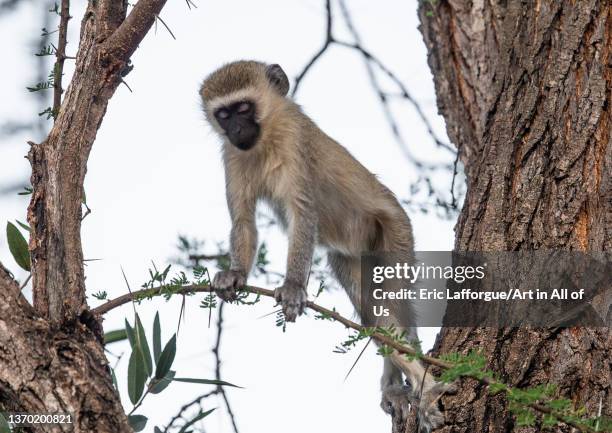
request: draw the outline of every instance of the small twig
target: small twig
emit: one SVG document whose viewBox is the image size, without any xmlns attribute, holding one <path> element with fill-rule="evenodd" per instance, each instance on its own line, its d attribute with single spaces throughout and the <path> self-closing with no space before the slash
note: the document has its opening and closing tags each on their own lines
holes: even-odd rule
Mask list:
<svg viewBox="0 0 612 433">
<path fill-rule="evenodd" d="M 166 426 L 163 431 L 163 433 L 168 433 L 174 425 L 174 423 L 183 417 L 183 413 L 188 410 L 192 406 L 200 404 L 202 400 L 203 400 L 217 394 L 218 393 L 217 389 L 209 392 L 201 395 L 197 397 L 191 401 L 187 403 L 182 406 L 177 414 L 172 417 L 170 421 Z"/>
<path fill-rule="evenodd" d="M 303 79 L 310 69 L 316 62 L 325 52 L 330 46 L 334 40 L 332 35 L 333 23 L 333 18 L 331 10 L 331 0 L 326 0 L 326 36 L 323 45 L 311 59 L 306 65 L 300 73 L 295 79 L 292 94 L 294 98 L 296 94 Z"/>
<path fill-rule="evenodd" d="M 128 417 L 134 413 L 142 404 L 146 396 L 149 394 L 150 388 L 147 388 L 144 393 L 140 399 L 133 407 L 127 415 Z"/>
<path fill-rule="evenodd" d="M 32 276 L 32 274 L 30 273 L 20 287 L 19 291 L 20 290 L 21 291 L 26 287 Z"/>
<path fill-rule="evenodd" d="M 208 255 L 202 254 L 192 254 L 188 256 L 189 260 L 196 261 L 207 261 L 225 259 L 229 258 L 229 254 L 225 253 L 223 254 Z"/>
<path fill-rule="evenodd" d="M 223 301 L 219 306 L 217 326 L 217 337 L 215 346 L 212 350 L 216 359 L 215 378 L 216 380 L 221 381 L 221 371 L 220 348 L 223 326 L 223 308 L 225 304 Z M 235 433 L 239 433 L 234 414 L 232 410 L 224 388 L 219 384 L 216 389 L 223 399 L 230 419 Z"/>
<path fill-rule="evenodd" d="M 56 116 L 59 111 L 61 104 L 63 90 L 62 85 L 62 81 L 64 62 L 67 57 L 65 53 L 67 42 L 67 38 L 68 22 L 70 18 L 69 11 L 69 0 L 61 0 L 60 20 L 58 42 L 58 46 L 55 52 L 56 60 L 54 67 L 54 76 L 53 85 L 54 89 L 53 106 L 52 110 Z"/>
<path fill-rule="evenodd" d="M 170 421 L 164 429 L 164 433 L 168 432 L 173 426 L 176 421 L 183 418 L 183 414 L 193 406 L 200 405 L 203 400 L 214 395 L 220 395 L 223 399 L 235 433 L 238 433 L 238 429 L 235 420 L 235 416 L 230 406 L 229 401 L 222 386 L 217 386 L 214 390 L 199 396 L 181 407 L 179 411 Z M 212 349 L 212 351 L 216 361 L 215 366 L 215 380 L 221 380 L 221 371 L 220 348 L 223 326 L 223 311 L 224 303 L 220 303 L 219 308 L 217 327 L 217 335 L 215 345 Z"/>
<path fill-rule="evenodd" d="M 403 82 L 375 56 L 364 48 L 358 43 L 349 43 L 341 41 L 335 41 L 333 42 L 341 46 L 359 51 L 363 56 L 368 68 L 371 68 L 370 62 L 374 63 L 379 69 L 393 81 L 400 91 L 400 95 L 412 105 L 426 128 L 429 135 L 430 135 L 437 146 L 445 149 L 452 153 L 457 152 L 450 145 L 442 141 L 435 133 L 431 124 L 425 115 L 420 105 L 409 92 Z M 379 86 L 376 86 L 377 90 L 384 95 L 384 101 L 386 104 L 387 98 L 386 93 L 382 91 Z"/>
</svg>

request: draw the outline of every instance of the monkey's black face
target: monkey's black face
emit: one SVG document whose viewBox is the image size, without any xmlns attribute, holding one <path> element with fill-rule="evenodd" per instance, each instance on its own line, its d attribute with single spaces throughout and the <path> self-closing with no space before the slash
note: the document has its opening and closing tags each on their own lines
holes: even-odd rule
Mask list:
<svg viewBox="0 0 612 433">
<path fill-rule="evenodd" d="M 227 106 L 222 107 L 215 111 L 214 115 L 218 123 L 222 127 L 231 143 L 240 149 L 245 151 L 251 149 L 256 143 L 260 133 L 260 125 L 256 122 L 255 115 L 255 104 L 250 101 L 240 101 Z"/>
</svg>

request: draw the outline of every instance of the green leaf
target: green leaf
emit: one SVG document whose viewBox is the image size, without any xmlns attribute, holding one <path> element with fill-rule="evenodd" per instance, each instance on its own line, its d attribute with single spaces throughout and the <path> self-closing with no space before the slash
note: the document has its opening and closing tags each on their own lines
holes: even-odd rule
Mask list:
<svg viewBox="0 0 612 433">
<path fill-rule="evenodd" d="M 128 394 L 132 404 L 136 404 L 143 394 L 145 382 L 147 377 L 145 362 L 141 351 L 138 347 L 134 347 L 129 360 L 128 369 Z"/>
<path fill-rule="evenodd" d="M 150 383 L 149 387 L 149 391 L 153 394 L 157 394 L 163 391 L 172 381 L 176 373 L 174 370 L 170 370 L 163 379 L 159 379 L 153 378 Z"/>
<path fill-rule="evenodd" d="M 125 328 L 128 339 L 133 350 L 136 341 L 134 331 L 129 322 L 125 318 Z"/>
<path fill-rule="evenodd" d="M 128 421 L 134 432 L 138 432 L 142 431 L 145 427 L 147 423 L 148 420 L 146 416 L 140 415 L 129 415 L 128 417 Z"/>
<path fill-rule="evenodd" d="M 6 230 L 9 249 L 15 260 L 20 267 L 29 272 L 31 268 L 30 256 L 28 248 L 28 244 L 24 237 L 16 226 L 10 222 L 7 222 L 7 226 Z"/>
<path fill-rule="evenodd" d="M 120 341 L 122 341 L 128 338 L 127 333 L 125 329 L 120 329 L 116 330 L 110 331 L 104 334 L 104 345 Z"/>
<path fill-rule="evenodd" d="M 156 370 L 155 377 L 158 379 L 165 377 L 171 367 L 175 357 L 176 351 L 176 335 L 175 333 L 166 345 L 160 355 Z"/>
<path fill-rule="evenodd" d="M 225 386 L 229 386 L 233 387 L 242 388 L 238 386 L 225 381 L 219 380 L 206 379 L 188 378 L 174 378 L 173 381 L 190 383 L 201 384 L 207 384 Z"/>
<path fill-rule="evenodd" d="M 544 427 L 552 427 L 557 425 L 558 421 L 554 415 L 550 414 L 545 414 L 542 418 L 542 423 Z"/>
<path fill-rule="evenodd" d="M 217 409 L 215 408 L 212 409 L 205 412 L 201 412 L 195 417 L 191 420 L 182 426 L 178 433 L 186 433 L 188 428 L 193 425 L 200 420 L 207 416 L 215 410 Z"/>
<path fill-rule="evenodd" d="M 161 351 L 161 329 L 160 324 L 159 313 L 157 311 L 154 319 L 153 330 L 153 352 L 154 358 L 156 365 L 157 365 Z"/>
<path fill-rule="evenodd" d="M 19 192 L 18 195 L 29 195 L 33 193 L 33 188 L 29 186 L 25 186 L 23 191 Z"/>
<path fill-rule="evenodd" d="M 147 375 L 150 377 L 153 371 L 151 354 L 148 343 L 146 337 L 145 332 L 138 314 L 136 314 L 135 323 L 137 342 L 142 352 L 145 363 Z"/>
<path fill-rule="evenodd" d="M 489 384 L 489 389 L 491 394 L 494 395 L 498 393 L 506 390 L 507 388 L 505 384 L 498 382 L 493 382 Z"/>
<path fill-rule="evenodd" d="M 527 427 L 532 426 L 535 424 L 536 418 L 534 414 L 529 410 L 526 410 L 522 411 L 516 415 L 516 422 L 517 426 L 522 427 Z"/>
<path fill-rule="evenodd" d="M 11 429 L 8 423 L 2 414 L 1 412 L 0 415 L 0 433 L 11 433 Z"/>
<path fill-rule="evenodd" d="M 558 399 L 548 402 L 549 407 L 554 410 L 559 411 L 563 411 L 567 409 L 571 406 L 571 401 L 568 399 Z"/>
<path fill-rule="evenodd" d="M 26 231 L 31 232 L 31 228 L 26 224 L 21 222 L 18 220 L 16 220 L 19 226 L 26 230 Z"/>
<path fill-rule="evenodd" d="M 112 368 L 110 368 L 111 372 L 112 380 L 114 386 L 117 391 L 119 391 L 119 389 L 115 372 L 116 371 Z"/>
</svg>

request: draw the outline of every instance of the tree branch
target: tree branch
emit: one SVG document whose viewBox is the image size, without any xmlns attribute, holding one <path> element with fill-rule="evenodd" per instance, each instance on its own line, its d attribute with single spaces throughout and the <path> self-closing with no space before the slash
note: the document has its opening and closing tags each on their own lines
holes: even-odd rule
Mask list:
<svg viewBox="0 0 612 433">
<path fill-rule="evenodd" d="M 158 296 L 165 294 L 158 288 L 152 288 L 129 292 L 92 309 L 92 313 L 98 315 L 102 315 L 118 307 L 134 300 Z M 342 324 L 346 327 L 359 331 L 366 330 L 367 328 L 349 319 L 345 318 L 335 311 L 321 306 L 309 300 L 306 304 L 308 308 L 334 320 Z M 379 333 L 375 333 L 371 336 L 382 343 L 394 348 L 400 353 L 413 356 L 419 355 L 415 350 L 407 346 L 401 344 L 389 337 Z M 193 293 L 206 293 L 215 291 L 208 285 L 189 285 L 181 288 L 173 293 L 185 295 Z M 251 293 L 275 299 L 273 290 L 251 286 L 246 286 L 245 289 Z M 450 368 L 452 364 L 422 354 L 424 361 L 441 368 Z"/>
<path fill-rule="evenodd" d="M 117 393 L 113 387 L 102 345 L 102 328 L 96 316 L 92 316 L 86 304 L 81 231 L 83 188 L 89 155 L 110 100 L 122 80 L 129 58 L 149 29 L 165 1 L 140 0 L 129 17 L 125 19 L 127 2 L 114 0 L 89 1 L 82 22 L 74 75 L 62 99 L 62 74 L 69 14 L 69 0 L 62 0 L 60 19 L 60 38 L 56 55 L 54 107 L 57 115 L 47 138 L 41 143 L 32 143 L 28 158 L 32 167 L 31 182 L 33 190 L 28 211 L 28 219 L 31 229 L 29 246 L 32 266 L 34 310 L 31 315 L 25 308 L 16 308 L 23 303 L 21 293 L 4 268 L 0 269 L 0 288 L 6 286 L 18 296 L 11 297 L 0 294 L 0 351 L 3 355 L 0 365 L 0 407 L 32 413 L 73 411 L 75 433 L 95 432 L 106 433 L 131 432 Z M 49 433 L 63 432 L 64 426 L 48 426 Z M 111 34 L 116 36 L 113 43 L 107 43 Z"/>
<path fill-rule="evenodd" d="M 322 47 L 315 54 L 296 78 L 294 82 L 292 93 L 293 98 L 297 93 L 298 89 L 303 79 L 310 69 L 325 52 L 330 46 L 333 42 L 332 29 L 333 31 L 333 18 L 331 10 L 331 0 L 326 0 L 326 34 L 324 42 Z"/>
<path fill-rule="evenodd" d="M 444 369 L 451 369 L 455 364 L 437 358 L 420 353 L 411 347 L 401 343 L 397 340 L 380 332 L 370 332 L 371 328 L 366 327 L 344 317 L 337 312 L 321 306 L 311 301 L 307 301 L 306 307 L 321 314 L 323 318 L 328 318 L 340 323 L 346 327 L 358 331 L 368 331 L 368 336 L 382 344 L 396 350 L 389 356 L 399 361 L 398 354 L 416 357 L 424 363 Z M 102 315 L 115 308 L 137 299 L 144 299 L 165 294 L 160 288 L 146 289 L 128 293 L 111 300 L 92 310 L 94 314 Z M 593 429 L 575 421 L 538 403 L 531 403 L 526 405 L 541 413 L 551 415 L 563 422 L 585 433 L 596 433 Z M 177 290 L 172 294 L 188 294 L 215 291 L 208 285 L 188 285 Z M 273 290 L 266 289 L 253 286 L 246 286 L 245 290 L 251 293 L 266 297 L 275 298 Z M 474 379 L 487 386 L 498 382 L 487 376 L 467 375 L 465 376 Z"/>
<path fill-rule="evenodd" d="M 89 3 L 83 19 L 74 75 L 65 95 L 53 127 L 45 141 L 39 144 L 33 143 L 28 157 L 32 166 L 31 183 L 34 189 L 28 211 L 28 220 L 32 229 L 30 244 L 32 264 L 34 308 L 42 315 L 59 324 L 74 321 L 86 311 L 85 288 L 82 249 L 80 233 L 82 213 L 83 186 L 89 154 L 106 111 L 108 103 L 121 81 L 129 58 L 152 25 L 166 0 L 140 0 L 126 19 L 124 2 L 101 0 Z M 64 56 L 65 35 L 68 16 L 68 0 L 62 0 L 62 13 L 61 40 L 58 61 Z M 97 332 L 101 334 L 101 327 L 88 322 Z M 107 32 L 116 28 L 106 40 Z"/>
<path fill-rule="evenodd" d="M 108 53 L 117 59 L 126 62 L 134 52 L 155 21 L 165 4 L 167 0 L 139 0 L 127 17 L 107 40 L 106 43 Z"/>
<path fill-rule="evenodd" d="M 62 85 L 62 81 L 64 62 L 66 58 L 66 50 L 67 40 L 68 22 L 70 18 L 69 11 L 69 0 L 61 0 L 60 20 L 58 42 L 58 46 L 55 53 L 56 59 L 53 72 L 54 74 L 54 79 L 53 84 L 54 88 L 53 95 L 54 93 L 52 112 L 56 116 L 60 109 L 63 90 Z"/>
</svg>

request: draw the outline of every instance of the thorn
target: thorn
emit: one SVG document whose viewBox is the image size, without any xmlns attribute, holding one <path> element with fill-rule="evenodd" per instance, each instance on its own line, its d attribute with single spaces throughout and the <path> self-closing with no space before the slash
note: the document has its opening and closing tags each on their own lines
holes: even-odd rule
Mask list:
<svg viewBox="0 0 612 433">
<path fill-rule="evenodd" d="M 123 83 L 128 89 L 131 93 L 133 93 L 132 89 L 130 87 L 127 83 L 127 82 L 122 79 L 121 78 L 121 83 Z"/>
</svg>

